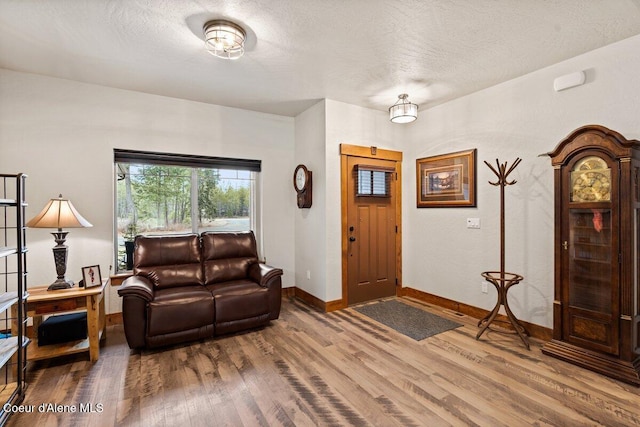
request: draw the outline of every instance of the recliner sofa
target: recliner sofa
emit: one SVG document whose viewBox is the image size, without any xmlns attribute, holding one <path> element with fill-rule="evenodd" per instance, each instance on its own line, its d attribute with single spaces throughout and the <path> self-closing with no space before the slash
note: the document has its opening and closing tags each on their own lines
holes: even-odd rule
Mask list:
<svg viewBox="0 0 640 427">
<path fill-rule="evenodd" d="M 200 235 L 136 236 L 135 243 L 133 275 L 125 280 L 117 291 L 123 299 L 123 318 L 126 340 L 131 349 L 158 347 L 230 333 L 265 325 L 279 317 L 281 301 L 281 282 L 282 270 L 262 264 L 258 261 L 254 232 L 230 233 L 205 232 Z"/>
</svg>

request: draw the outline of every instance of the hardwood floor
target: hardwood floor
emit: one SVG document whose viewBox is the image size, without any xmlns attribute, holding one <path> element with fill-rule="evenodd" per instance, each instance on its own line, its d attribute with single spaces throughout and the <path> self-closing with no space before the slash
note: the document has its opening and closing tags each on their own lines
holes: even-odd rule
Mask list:
<svg viewBox="0 0 640 427">
<path fill-rule="evenodd" d="M 98 362 L 92 364 L 82 356 L 30 364 L 25 405 L 35 405 L 34 413 L 14 414 L 8 424 L 12 426 L 271 426 L 355 425 L 388 426 L 640 426 L 640 389 L 540 354 L 541 341 L 531 340 L 531 351 L 526 350 L 516 335 L 487 331 L 480 341 L 475 340 L 477 320 L 406 298 L 402 301 L 459 322 L 465 326 L 416 342 L 350 309 L 324 314 L 295 299 L 284 299 L 281 318 L 268 327 L 242 334 L 153 351 L 131 352 L 126 345 L 121 325 L 111 326 Z M 92 404 L 95 411 L 101 404 L 101 413 L 37 412 L 41 402 L 68 405 Z"/>
</svg>

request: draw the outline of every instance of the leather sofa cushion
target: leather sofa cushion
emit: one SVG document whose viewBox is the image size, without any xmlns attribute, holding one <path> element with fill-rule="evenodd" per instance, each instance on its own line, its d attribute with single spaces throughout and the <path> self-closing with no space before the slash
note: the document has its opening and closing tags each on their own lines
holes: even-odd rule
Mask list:
<svg viewBox="0 0 640 427">
<path fill-rule="evenodd" d="M 215 318 L 217 324 L 251 318 L 263 315 L 268 314 L 269 310 L 268 289 L 260 286 L 253 282 L 247 281 L 237 281 L 218 285 L 208 286 L 214 296 L 216 309 Z"/>
<path fill-rule="evenodd" d="M 262 287 L 255 282 L 249 279 L 242 279 L 240 280 L 236 280 L 214 284 L 208 285 L 206 287 L 214 297 L 218 295 L 241 293 L 248 291 L 261 289 Z"/>
<path fill-rule="evenodd" d="M 164 236 L 137 236 L 135 241 L 134 274 L 148 277 L 153 283 L 155 288 L 163 288 L 179 286 L 200 285 L 204 284 L 199 245 L 199 236 L 195 234 L 190 235 Z"/>
<path fill-rule="evenodd" d="M 255 235 L 251 232 L 242 232 L 240 233 L 205 233 L 201 234 L 204 265 L 204 280 L 206 285 L 223 282 L 244 279 L 248 277 L 249 266 L 258 262 Z"/>
<path fill-rule="evenodd" d="M 140 269 L 138 274 L 146 277 L 150 279 L 156 289 L 167 289 L 177 287 L 197 285 L 201 286 L 204 284 L 202 280 L 202 269 L 200 264 L 184 264 L 180 265 L 158 266 L 148 270 Z"/>
<path fill-rule="evenodd" d="M 257 259 L 257 253 L 255 237 L 253 232 L 219 233 L 206 232 L 201 235 L 204 259 L 209 260 L 231 258 L 237 258 L 252 257 Z"/>
<path fill-rule="evenodd" d="M 154 300 L 149 303 L 147 317 L 148 336 L 154 336 L 203 327 L 214 324 L 215 314 L 214 300 L 211 292 L 201 285 L 183 286 L 175 288 L 160 289 L 156 290 Z"/>
<path fill-rule="evenodd" d="M 247 278 L 250 265 L 257 263 L 257 259 L 253 258 L 233 258 L 231 259 L 225 259 L 206 261 L 204 263 L 205 284 L 208 285 L 223 282 L 245 279 Z"/>
</svg>

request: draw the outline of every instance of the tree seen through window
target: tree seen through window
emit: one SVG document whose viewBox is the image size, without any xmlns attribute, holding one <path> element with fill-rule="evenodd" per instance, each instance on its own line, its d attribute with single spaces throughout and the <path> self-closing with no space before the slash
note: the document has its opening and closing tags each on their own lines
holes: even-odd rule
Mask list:
<svg viewBox="0 0 640 427">
<path fill-rule="evenodd" d="M 252 229 L 251 211 L 254 183 L 254 172 L 243 170 L 202 168 L 148 164 L 124 163 L 116 163 L 117 179 L 116 212 L 117 210 L 118 270 L 128 269 L 125 242 L 132 241 L 136 234 L 199 233 L 205 231 L 246 231 Z"/>
</svg>

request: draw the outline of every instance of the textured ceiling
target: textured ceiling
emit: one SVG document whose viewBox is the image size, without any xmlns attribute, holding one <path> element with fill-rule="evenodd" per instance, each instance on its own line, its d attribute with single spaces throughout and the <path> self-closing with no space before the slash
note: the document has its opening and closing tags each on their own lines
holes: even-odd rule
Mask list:
<svg viewBox="0 0 640 427">
<path fill-rule="evenodd" d="M 319 99 L 327 98 L 385 111 L 403 91 L 424 109 L 516 77 L 640 33 L 640 0 L 228 0 L 1 0 L 0 5 L 0 67 L 113 87 L 295 117 Z M 231 19 L 244 27 L 249 35 L 245 56 L 236 61 L 225 61 L 208 54 L 203 47 L 202 25 L 212 18 Z"/>
</svg>

